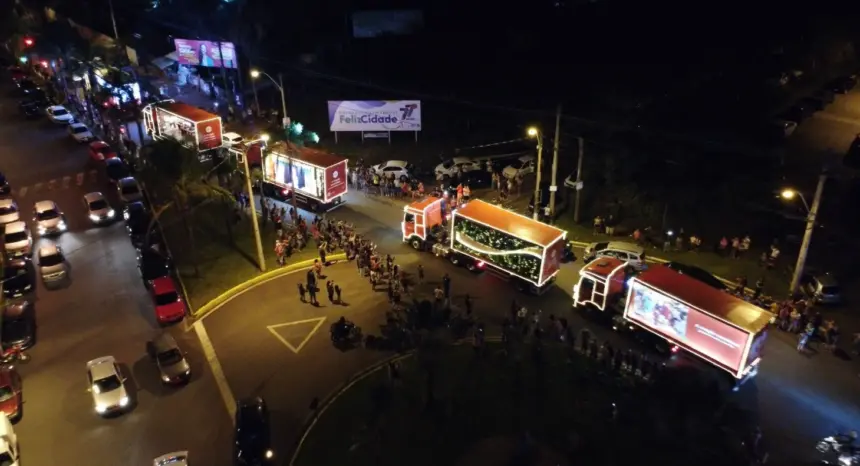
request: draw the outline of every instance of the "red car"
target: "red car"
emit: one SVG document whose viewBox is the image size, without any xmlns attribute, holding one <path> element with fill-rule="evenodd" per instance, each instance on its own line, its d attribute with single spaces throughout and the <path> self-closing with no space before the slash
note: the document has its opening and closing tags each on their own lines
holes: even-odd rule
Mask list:
<svg viewBox="0 0 860 466">
<path fill-rule="evenodd" d="M 104 141 L 94 141 L 89 144 L 89 150 L 92 160 L 99 162 L 103 161 L 107 159 L 116 158 L 117 156 L 116 152 Z"/>
<path fill-rule="evenodd" d="M 155 307 L 156 319 L 160 324 L 164 324 L 178 321 L 183 319 L 186 311 L 185 305 L 180 295 L 177 290 L 175 283 L 171 277 L 162 277 L 152 280 L 150 288 Z"/>
<path fill-rule="evenodd" d="M 8 417 L 13 422 L 19 420 L 22 414 L 22 385 L 20 375 L 13 369 L 4 369 L 0 371 L 0 411 Z"/>
</svg>

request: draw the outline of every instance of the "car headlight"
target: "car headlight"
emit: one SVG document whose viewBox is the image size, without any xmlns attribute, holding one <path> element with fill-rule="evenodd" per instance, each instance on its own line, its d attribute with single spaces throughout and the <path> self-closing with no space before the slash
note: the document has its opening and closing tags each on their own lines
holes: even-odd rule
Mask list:
<svg viewBox="0 0 860 466">
<path fill-rule="evenodd" d="M 95 222 L 99 221 L 99 217 L 93 214 L 92 213 L 89 217 L 91 221 Z"/>
<path fill-rule="evenodd" d="M 119 406 L 122 407 L 126 407 L 129 403 L 129 399 L 127 396 L 123 396 L 120 400 L 119 402 Z"/>
<path fill-rule="evenodd" d="M 265 458 L 268 459 L 270 459 L 274 457 L 274 452 L 270 449 L 265 451 Z"/>
<path fill-rule="evenodd" d="M 191 372 L 191 369 L 187 369 L 183 374 L 185 376 L 190 376 Z"/>
<path fill-rule="evenodd" d="M 24 289 L 25 290 L 30 290 L 32 287 L 33 286 L 29 284 L 25 286 Z"/>
<path fill-rule="evenodd" d="M 113 218 L 115 215 L 115 211 L 112 209 L 110 209 L 107 214 L 109 218 Z"/>
<path fill-rule="evenodd" d="M 66 230 L 67 228 L 67 226 L 65 222 L 61 221 L 58 224 L 58 228 L 61 230 Z"/>
<path fill-rule="evenodd" d="M 40 234 L 44 234 L 46 232 L 46 228 L 44 226 L 40 225 L 38 227 L 38 231 Z"/>
<path fill-rule="evenodd" d="M 162 381 L 165 382 L 170 382 L 171 380 L 171 378 L 170 377 L 166 375 L 162 375 Z"/>
<path fill-rule="evenodd" d="M 128 220 L 130 217 L 130 216 L 128 212 L 124 212 L 123 215 L 124 220 Z"/>
<path fill-rule="evenodd" d="M 98 403 L 95 407 L 96 412 L 100 414 L 105 413 L 107 410 L 107 406 L 99 404 Z"/>
</svg>

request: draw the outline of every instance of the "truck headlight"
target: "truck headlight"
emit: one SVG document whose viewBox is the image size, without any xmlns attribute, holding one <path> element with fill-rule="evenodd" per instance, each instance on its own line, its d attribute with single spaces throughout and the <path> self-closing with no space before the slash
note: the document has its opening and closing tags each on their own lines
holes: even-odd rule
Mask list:
<svg viewBox="0 0 860 466">
<path fill-rule="evenodd" d="M 169 376 L 165 375 L 163 375 L 162 378 L 163 382 L 165 382 L 166 383 L 171 381 L 171 378 Z"/>
<path fill-rule="evenodd" d="M 105 413 L 107 410 L 107 406 L 99 404 L 98 403 L 95 407 L 96 412 L 100 414 Z"/>
<path fill-rule="evenodd" d="M 129 403 L 129 399 L 127 396 L 123 396 L 120 400 L 119 402 L 119 406 L 122 407 L 126 407 Z"/>
<path fill-rule="evenodd" d="M 58 228 L 62 231 L 65 231 L 67 228 L 67 226 L 65 222 L 64 221 L 60 221 L 58 224 Z"/>
<path fill-rule="evenodd" d="M 89 214 L 89 219 L 94 222 L 98 222 L 99 221 L 99 217 L 93 214 L 91 214 L 90 216 Z"/>
<path fill-rule="evenodd" d="M 115 214 L 115 211 L 112 209 L 111 208 L 108 212 L 107 216 L 110 218 L 114 218 Z"/>
</svg>

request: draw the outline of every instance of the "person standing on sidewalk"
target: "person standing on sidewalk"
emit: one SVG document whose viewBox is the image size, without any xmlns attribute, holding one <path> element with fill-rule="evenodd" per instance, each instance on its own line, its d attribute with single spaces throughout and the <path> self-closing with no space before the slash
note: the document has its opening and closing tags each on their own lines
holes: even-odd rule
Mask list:
<svg viewBox="0 0 860 466">
<path fill-rule="evenodd" d="M 306 297 L 306 290 L 304 286 L 300 281 L 297 285 L 299 294 L 300 300 L 303 303 L 307 302 Z"/>
<path fill-rule="evenodd" d="M 339 285 L 335 283 L 334 287 L 334 291 L 336 296 L 336 302 L 339 304 L 343 304 L 342 297 L 342 289 Z"/>
<path fill-rule="evenodd" d="M 451 280 L 450 276 L 446 273 L 445 273 L 442 278 L 442 284 L 444 293 L 444 297 L 446 300 L 450 299 L 451 284 Z"/>
<path fill-rule="evenodd" d="M 330 280 L 329 279 L 326 283 L 326 289 L 328 298 L 330 303 L 335 304 L 334 297 L 335 292 L 334 287 L 334 282 Z"/>
<path fill-rule="evenodd" d="M 418 275 L 419 283 L 422 284 L 424 283 L 425 275 L 424 269 L 422 264 L 419 264 L 417 269 Z"/>
<path fill-rule="evenodd" d="M 316 294 L 318 290 L 315 283 L 312 285 L 308 286 L 308 288 L 309 302 L 313 305 L 318 306 L 319 304 L 318 300 L 317 299 Z"/>
</svg>

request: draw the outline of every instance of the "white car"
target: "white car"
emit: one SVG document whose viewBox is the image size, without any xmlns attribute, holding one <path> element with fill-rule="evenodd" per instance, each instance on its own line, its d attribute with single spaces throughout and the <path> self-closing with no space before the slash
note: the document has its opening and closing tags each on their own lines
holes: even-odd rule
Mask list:
<svg viewBox="0 0 860 466">
<path fill-rule="evenodd" d="M 65 279 L 68 271 L 65 257 L 60 247 L 53 244 L 49 244 L 39 248 L 38 253 L 38 268 L 40 276 L 45 283 L 55 282 Z"/>
<path fill-rule="evenodd" d="M 46 109 L 46 114 L 51 121 L 58 124 L 69 124 L 74 120 L 74 116 L 66 109 L 62 106 L 57 105 L 55 106 L 51 106 Z"/>
<path fill-rule="evenodd" d="M 405 180 L 409 179 L 414 171 L 414 166 L 406 161 L 398 160 L 390 160 L 383 163 L 373 166 L 372 169 L 375 173 L 383 177 L 388 178 L 393 174 L 394 174 L 396 180 Z"/>
<path fill-rule="evenodd" d="M 116 217 L 116 213 L 102 193 L 98 192 L 92 192 L 84 195 L 83 200 L 85 209 L 91 222 L 95 224 L 100 224 L 112 221 Z"/>
<path fill-rule="evenodd" d="M 25 222 L 19 220 L 5 225 L 4 230 L 4 246 L 6 254 L 11 257 L 28 256 L 30 255 L 33 242 L 31 234 Z"/>
<path fill-rule="evenodd" d="M 154 459 L 153 462 L 153 466 L 189 466 L 188 457 L 188 451 L 178 451 L 163 455 Z"/>
<path fill-rule="evenodd" d="M 233 132 L 227 132 L 222 135 L 222 139 L 223 145 L 229 147 L 236 146 L 244 142 L 244 138 L 240 134 Z"/>
<path fill-rule="evenodd" d="M 34 221 L 37 225 L 37 231 L 40 236 L 60 234 L 67 231 L 68 226 L 64 215 L 53 201 L 46 200 L 44 201 L 39 201 L 34 204 Z"/>
<path fill-rule="evenodd" d="M 76 142 L 83 143 L 92 141 L 96 139 L 95 137 L 85 124 L 81 123 L 73 123 L 69 125 L 68 131 L 70 135 L 74 138 Z"/>
<path fill-rule="evenodd" d="M 124 384 L 126 380 L 122 375 L 115 358 L 110 355 L 92 360 L 87 363 L 87 373 L 88 389 L 92 395 L 95 411 L 101 415 L 120 411 L 128 407 L 131 402 Z"/>
<path fill-rule="evenodd" d="M 17 221 L 20 219 L 19 209 L 15 201 L 7 198 L 8 199 L 0 199 L 0 224 L 6 224 Z"/>
<path fill-rule="evenodd" d="M 136 179 L 132 177 L 127 177 L 118 181 L 117 186 L 119 196 L 123 203 L 127 204 L 130 203 L 143 200 L 143 194 Z"/>
<path fill-rule="evenodd" d="M 437 165 L 434 170 L 435 177 L 438 181 L 455 177 L 458 172 L 466 172 L 485 168 L 485 166 L 479 161 L 464 157 L 454 157 Z"/>
<path fill-rule="evenodd" d="M 536 164 L 534 156 L 529 155 L 525 155 L 520 157 L 514 162 L 503 169 L 503 174 L 505 177 L 510 179 L 519 176 L 524 176 L 528 174 L 534 173 Z"/>
</svg>

